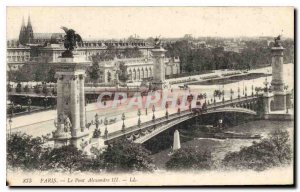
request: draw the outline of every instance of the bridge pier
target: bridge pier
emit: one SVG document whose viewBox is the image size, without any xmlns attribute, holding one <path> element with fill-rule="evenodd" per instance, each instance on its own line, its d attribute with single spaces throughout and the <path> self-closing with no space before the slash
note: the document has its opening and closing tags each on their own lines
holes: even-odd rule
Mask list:
<svg viewBox="0 0 300 192">
<path fill-rule="evenodd" d="M 163 90 L 163 89 L 167 88 L 168 85 L 166 84 L 165 77 L 165 61 L 164 63 L 165 58 L 165 54 L 166 50 L 158 43 L 154 48 L 152 51 L 153 59 L 154 59 L 153 74 L 153 80 L 151 84 L 152 85 L 152 89 L 157 90 Z"/>
<path fill-rule="evenodd" d="M 85 68 L 90 65 L 90 61 L 86 61 L 80 56 L 74 54 L 72 58 L 60 58 L 60 62 L 55 64 L 56 66 L 56 77 L 58 78 L 57 85 L 57 115 L 56 130 L 53 134 L 54 144 L 55 147 L 60 147 L 64 145 L 72 144 L 78 148 L 82 148 L 82 146 L 88 144 L 87 138 L 89 133 L 86 127 L 85 116 L 85 111 L 84 84 Z"/>
</svg>

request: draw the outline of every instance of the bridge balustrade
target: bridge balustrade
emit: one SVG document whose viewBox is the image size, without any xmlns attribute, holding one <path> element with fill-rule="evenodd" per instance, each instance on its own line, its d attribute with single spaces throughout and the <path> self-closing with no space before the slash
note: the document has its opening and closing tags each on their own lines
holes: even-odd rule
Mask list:
<svg viewBox="0 0 300 192">
<path fill-rule="evenodd" d="M 154 134 L 157 132 L 153 133 L 155 130 L 159 130 L 157 134 L 161 132 L 164 127 L 162 126 L 170 124 L 168 125 L 166 129 L 173 125 L 174 123 L 174 125 L 180 122 L 198 115 L 193 112 L 189 111 L 189 109 L 188 109 L 181 111 L 181 113 L 180 114 L 176 113 L 170 114 L 168 118 L 163 117 L 157 118 L 153 121 L 149 121 L 142 123 L 140 127 L 136 125 L 128 128 L 124 131 L 123 132 L 120 130 L 113 133 L 109 134 L 107 140 L 111 140 L 121 136 L 124 135 L 130 134 L 134 134 L 135 132 L 147 129 L 152 128 L 154 127 L 154 131 L 153 131 L 148 134 Z M 257 99 L 257 97 L 247 97 L 242 98 L 233 100 L 228 100 L 224 102 L 221 102 L 214 104 L 207 105 L 206 111 L 202 113 L 204 114 L 209 112 L 223 107 L 230 106 L 235 103 L 242 103 L 250 100 Z M 162 127 L 158 129 L 157 128 L 158 126 Z"/>
</svg>

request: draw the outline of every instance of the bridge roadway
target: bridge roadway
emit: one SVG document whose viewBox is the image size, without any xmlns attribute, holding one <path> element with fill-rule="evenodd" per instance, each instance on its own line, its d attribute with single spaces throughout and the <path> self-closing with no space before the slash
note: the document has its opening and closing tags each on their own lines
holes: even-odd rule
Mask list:
<svg viewBox="0 0 300 192">
<path fill-rule="evenodd" d="M 198 115 L 192 111 L 186 109 L 178 113 L 169 114 L 168 118 L 162 117 L 142 123 L 140 126 L 136 125 L 126 128 L 125 131 L 119 130 L 108 134 L 107 138 L 104 140 L 108 141 L 113 140 L 119 137 L 126 135 L 130 135 L 129 139 L 133 140 L 137 143 L 142 143 L 173 126 L 196 116 Z M 254 97 L 245 97 L 238 99 L 229 100 L 208 105 L 206 111 L 201 114 L 205 114 L 223 112 L 229 112 L 246 113 L 252 115 L 258 114 L 252 109 L 248 109 L 250 108 L 249 102 L 254 102 L 251 104 L 255 105 L 258 97 L 252 96 Z M 248 102 L 248 105 L 244 104 Z M 240 105 L 237 108 L 236 105 Z"/>
</svg>

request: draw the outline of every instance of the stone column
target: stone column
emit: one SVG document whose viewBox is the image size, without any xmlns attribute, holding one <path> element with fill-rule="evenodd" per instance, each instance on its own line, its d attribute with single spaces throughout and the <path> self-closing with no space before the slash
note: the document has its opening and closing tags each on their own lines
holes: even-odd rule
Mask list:
<svg viewBox="0 0 300 192">
<path fill-rule="evenodd" d="M 84 84 L 84 75 L 79 75 L 79 85 L 80 93 L 79 98 L 80 96 L 80 124 L 81 132 L 84 132 L 85 126 L 86 117 L 85 116 L 85 101 Z"/>
<path fill-rule="evenodd" d="M 76 137 L 77 135 L 78 130 L 80 126 L 80 120 L 79 103 L 78 80 L 78 76 L 76 75 L 72 76 L 71 77 L 71 88 L 70 92 L 71 100 L 70 102 L 71 106 L 71 118 L 72 126 L 71 133 L 72 137 Z"/>
<path fill-rule="evenodd" d="M 153 86 L 157 89 L 163 89 L 163 84 L 165 84 L 165 62 L 164 64 L 165 54 L 166 50 L 161 47 L 158 47 L 154 49 L 153 48 L 152 52 L 154 60 L 153 67 L 153 83 L 152 81 Z"/>
<path fill-rule="evenodd" d="M 55 147 L 58 147 L 70 143 L 77 147 L 81 149 L 83 143 L 85 146 L 88 142 L 89 131 L 85 131 L 85 113 L 84 84 L 84 76 L 86 68 L 91 65 L 91 62 L 84 60 L 84 57 L 74 54 L 73 58 L 63 57 L 59 58 L 57 63 L 53 64 L 56 66 L 56 74 L 58 78 L 57 87 L 57 112 L 58 116 L 62 118 L 69 119 L 71 125 L 70 132 L 63 131 L 65 127 L 63 123 L 57 129 L 53 136 Z M 61 129 L 61 132 L 57 131 Z M 62 123 L 65 121 L 63 119 Z"/>
<path fill-rule="evenodd" d="M 57 133 L 60 133 L 61 132 L 63 127 L 61 127 L 61 125 L 63 122 L 62 116 L 63 112 L 63 95 L 62 97 L 63 89 L 63 75 L 58 75 L 57 84 Z"/>
<path fill-rule="evenodd" d="M 286 110 L 286 94 L 284 90 L 283 71 L 283 52 L 284 48 L 280 45 L 272 47 L 272 80 L 271 84 L 273 88 L 274 94 L 274 110 Z"/>
<path fill-rule="evenodd" d="M 278 91 L 283 92 L 284 90 L 283 72 L 283 52 L 284 48 L 280 46 L 281 47 L 273 47 L 271 51 L 272 51 L 272 81 L 271 83 L 273 87 L 274 91 Z"/>
</svg>

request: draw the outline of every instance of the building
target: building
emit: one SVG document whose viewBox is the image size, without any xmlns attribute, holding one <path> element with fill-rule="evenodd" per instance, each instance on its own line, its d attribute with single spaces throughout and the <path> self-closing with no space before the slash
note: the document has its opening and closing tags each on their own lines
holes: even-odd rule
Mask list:
<svg viewBox="0 0 300 192">
<path fill-rule="evenodd" d="M 24 17 L 23 19 L 18 40 L 7 40 L 7 60 L 8 70 L 15 70 L 19 69 L 22 65 L 27 64 L 33 64 L 57 62 L 58 58 L 65 49 L 63 45 L 64 33 L 35 33 L 31 21 L 29 16 L 27 26 L 25 26 Z M 124 50 L 132 48 L 138 48 L 142 53 L 146 57 L 150 57 L 150 50 L 153 49 L 153 46 L 146 43 L 144 40 L 132 38 L 128 41 L 122 40 L 106 40 L 100 41 L 96 40 L 90 41 L 83 41 L 82 43 L 78 43 L 76 51 L 78 55 L 85 55 L 87 60 L 91 60 L 93 55 L 97 55 L 111 47 L 114 47 L 119 53 L 121 58 Z"/>
<path fill-rule="evenodd" d="M 142 81 L 145 79 L 151 79 L 153 76 L 153 66 L 154 62 L 152 58 L 140 57 L 142 58 L 120 58 L 122 59 L 116 58 L 115 59 L 108 61 L 104 61 L 99 63 L 100 73 L 100 82 L 107 83 L 114 83 L 117 79 L 117 74 L 118 66 L 121 62 L 122 63 L 126 66 L 126 70 L 128 77 L 128 82 L 135 82 Z M 164 63 L 165 61 L 165 74 L 166 76 L 170 76 L 175 75 L 180 73 L 180 61 L 178 57 L 174 57 L 176 58 L 165 58 Z"/>
<path fill-rule="evenodd" d="M 85 56 L 86 60 L 91 61 L 93 56 L 104 52 L 112 48 L 116 50 L 116 58 L 112 60 L 100 62 L 100 78 L 102 82 L 108 83 L 114 80 L 115 72 L 114 72 L 116 63 L 124 62 L 128 71 L 127 71 L 130 76 L 130 81 L 141 81 L 142 79 L 152 77 L 153 65 L 151 50 L 155 47 L 141 39 L 131 37 L 127 40 L 97 40 L 85 41 L 77 44 L 77 49 L 73 52 L 76 54 Z M 63 43 L 65 33 L 34 33 L 34 29 L 28 16 L 28 22 L 26 27 L 23 19 L 20 31 L 19 40 L 7 40 L 7 70 L 18 70 L 23 64 L 37 65 L 47 63 L 49 64 L 58 62 L 61 55 L 65 50 Z M 165 61 L 166 66 L 165 67 L 166 75 L 171 75 L 178 74 L 180 69 L 179 58 L 166 58 Z M 129 49 L 138 49 L 143 55 L 139 58 L 127 58 L 124 56 L 124 52 Z"/>
<path fill-rule="evenodd" d="M 21 45 L 18 41 L 10 40 L 12 41 L 7 41 L 7 70 L 16 70 L 25 63 L 29 61 L 30 59 L 30 47 Z"/>
</svg>

